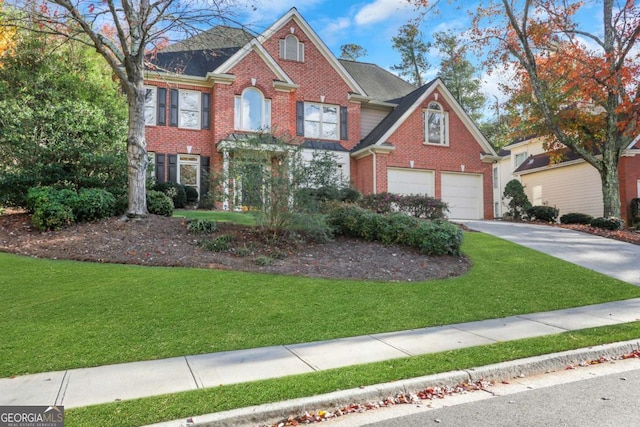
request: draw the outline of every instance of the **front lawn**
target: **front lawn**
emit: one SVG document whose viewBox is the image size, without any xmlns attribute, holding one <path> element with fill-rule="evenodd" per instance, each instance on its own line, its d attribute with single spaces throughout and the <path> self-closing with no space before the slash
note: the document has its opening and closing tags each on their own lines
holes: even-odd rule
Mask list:
<svg viewBox="0 0 640 427">
<path fill-rule="evenodd" d="M 39 372 L 283 344 L 288 344 L 478 320 L 640 297 L 639 288 L 491 236 L 478 233 L 466 233 L 463 250 L 475 264 L 468 274 L 461 277 L 417 283 L 400 283 L 319 279 L 185 268 L 157 268 L 47 260 L 0 254 L 0 289 L 5 296 L 0 303 L 0 337 L 0 377 Z"/>
</svg>

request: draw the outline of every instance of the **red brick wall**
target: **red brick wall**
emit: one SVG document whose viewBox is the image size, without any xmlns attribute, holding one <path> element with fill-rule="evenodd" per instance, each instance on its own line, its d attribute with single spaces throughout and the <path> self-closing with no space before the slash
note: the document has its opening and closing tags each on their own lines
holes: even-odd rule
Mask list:
<svg viewBox="0 0 640 427">
<path fill-rule="evenodd" d="M 623 157 L 620 159 L 619 172 L 620 190 L 621 210 L 622 216 L 625 221 L 629 221 L 631 214 L 630 204 L 632 199 L 640 196 L 638 192 L 637 184 L 640 179 L 640 154 L 633 157 Z"/>
</svg>

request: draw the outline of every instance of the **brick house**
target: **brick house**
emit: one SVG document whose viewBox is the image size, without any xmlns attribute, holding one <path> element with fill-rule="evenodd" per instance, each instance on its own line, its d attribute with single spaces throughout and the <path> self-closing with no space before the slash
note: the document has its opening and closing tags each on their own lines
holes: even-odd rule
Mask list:
<svg viewBox="0 0 640 427">
<path fill-rule="evenodd" d="M 439 79 L 417 88 L 374 64 L 337 59 L 296 9 L 292 9 L 256 38 L 239 29 L 217 27 L 164 49 L 153 58 L 154 68 L 147 71 L 146 138 L 156 180 L 178 182 L 194 187 L 203 195 L 208 189 L 207 171 L 227 171 L 229 160 L 247 137 L 266 131 L 303 145 L 305 151 L 324 150 L 334 154 L 345 176 L 364 194 L 386 192 L 430 195 L 449 203 L 451 218 L 493 218 L 492 163 L 498 159 L 495 152 Z M 223 186 L 230 197 L 221 206 L 225 209 L 237 209 L 243 202 L 234 182 L 228 180 Z"/>
</svg>

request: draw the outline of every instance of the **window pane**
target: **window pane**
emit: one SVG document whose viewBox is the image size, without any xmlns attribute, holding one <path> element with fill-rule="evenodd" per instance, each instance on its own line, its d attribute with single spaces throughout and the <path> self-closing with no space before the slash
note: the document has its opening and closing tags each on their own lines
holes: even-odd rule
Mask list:
<svg viewBox="0 0 640 427">
<path fill-rule="evenodd" d="M 193 128 L 199 128 L 199 112 L 195 111 L 187 111 L 181 110 L 180 115 L 180 127 Z"/>
<path fill-rule="evenodd" d="M 263 121 L 265 130 L 266 129 L 270 129 L 271 127 L 271 101 L 269 100 L 265 100 L 264 105 L 264 119 Z"/>
<path fill-rule="evenodd" d="M 324 106 L 323 109 L 323 114 L 322 119 L 323 123 L 338 123 L 338 110 L 336 106 Z"/>
<path fill-rule="evenodd" d="M 442 142 L 441 128 L 442 116 L 440 113 L 430 112 L 428 114 L 428 121 L 427 125 L 428 131 L 428 143 L 439 144 Z"/>
<path fill-rule="evenodd" d="M 156 93 L 154 88 L 146 88 L 145 93 L 145 124 L 150 125 L 155 124 L 155 113 L 156 109 L 155 102 L 155 93 Z"/>
<path fill-rule="evenodd" d="M 320 120 L 320 106 L 315 104 L 305 104 L 305 120 L 307 120 L 319 122 Z"/>
<path fill-rule="evenodd" d="M 262 127 L 262 97 L 261 93 L 254 89 L 246 89 L 242 96 L 242 128 L 245 130 L 260 130 Z"/>
<path fill-rule="evenodd" d="M 199 111 L 200 103 L 200 98 L 199 93 L 191 92 L 180 91 L 180 102 L 179 100 L 180 109 L 184 110 Z"/>
<path fill-rule="evenodd" d="M 320 136 L 320 127 L 318 122 L 308 121 L 305 120 L 304 129 L 304 135 L 307 137 L 314 137 L 319 138 Z"/>
<path fill-rule="evenodd" d="M 338 139 L 338 128 L 337 124 L 329 123 L 323 123 L 322 128 L 322 138 L 327 139 Z"/>
<path fill-rule="evenodd" d="M 180 164 L 180 183 L 184 185 L 195 187 L 197 186 L 197 166 L 189 164 Z"/>
</svg>

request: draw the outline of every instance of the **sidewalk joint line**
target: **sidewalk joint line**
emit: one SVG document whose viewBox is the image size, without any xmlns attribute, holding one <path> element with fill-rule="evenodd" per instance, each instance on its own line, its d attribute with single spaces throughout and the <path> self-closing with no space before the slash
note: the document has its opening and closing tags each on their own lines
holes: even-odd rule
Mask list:
<svg viewBox="0 0 640 427">
<path fill-rule="evenodd" d="M 294 351 L 286 345 L 281 346 L 284 348 L 292 354 L 306 365 L 310 367 L 314 372 L 318 372 L 322 370 L 318 367 L 316 367 L 311 364 L 305 360 Z"/>
<path fill-rule="evenodd" d="M 65 370 L 57 393 L 56 398 L 54 402 L 57 405 L 63 405 L 64 396 L 66 395 L 66 390 L 68 387 L 69 370 Z"/>
<path fill-rule="evenodd" d="M 193 379 L 196 386 L 196 389 L 201 389 L 200 385 L 192 368 L 190 365 L 188 358 L 188 356 L 183 356 L 188 368 L 191 375 Z"/>
<path fill-rule="evenodd" d="M 395 346 L 386 342 L 383 340 L 376 337 L 372 335 L 367 336 L 398 351 L 410 357 L 415 356 L 415 355 L 409 352 Z M 428 328 L 423 328 L 426 329 Z"/>
</svg>

